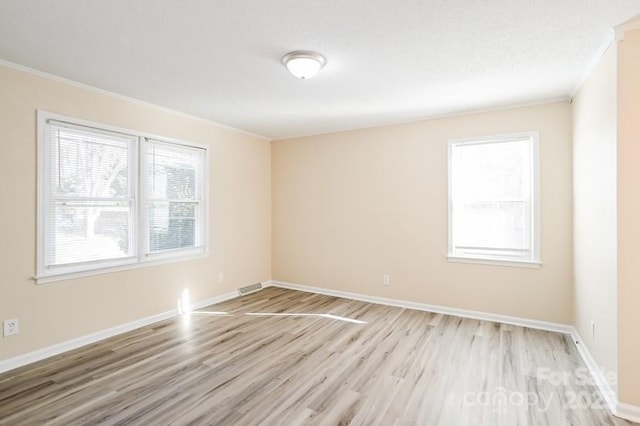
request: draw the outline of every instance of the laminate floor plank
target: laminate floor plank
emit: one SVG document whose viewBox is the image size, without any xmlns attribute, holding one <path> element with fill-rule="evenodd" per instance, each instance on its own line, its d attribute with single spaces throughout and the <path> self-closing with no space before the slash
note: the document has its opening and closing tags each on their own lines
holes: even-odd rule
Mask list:
<svg viewBox="0 0 640 426">
<path fill-rule="evenodd" d="M 509 425 L 630 425 L 608 412 L 583 363 L 569 336 L 521 327 L 270 287 L 261 291 L 200 309 L 187 315 L 159 322 L 0 375 L 0 425 L 343 425 Z"/>
</svg>

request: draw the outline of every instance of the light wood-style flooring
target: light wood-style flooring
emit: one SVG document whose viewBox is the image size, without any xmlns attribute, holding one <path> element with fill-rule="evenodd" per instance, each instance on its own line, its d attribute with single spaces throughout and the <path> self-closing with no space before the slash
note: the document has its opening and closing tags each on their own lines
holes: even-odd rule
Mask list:
<svg viewBox="0 0 640 426">
<path fill-rule="evenodd" d="M 596 389 L 588 383 L 586 371 L 569 336 L 555 333 L 270 287 L 257 293 L 209 307 L 200 311 L 149 326 L 0 375 L 0 425 L 88 425 L 97 424 L 120 425 L 296 425 L 301 424 L 350 425 L 617 425 L 630 424 L 610 415 Z"/>
</svg>

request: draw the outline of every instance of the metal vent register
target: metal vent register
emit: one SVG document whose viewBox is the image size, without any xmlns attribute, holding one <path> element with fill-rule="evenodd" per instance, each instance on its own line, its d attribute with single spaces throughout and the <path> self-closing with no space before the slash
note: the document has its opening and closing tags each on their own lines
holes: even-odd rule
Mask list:
<svg viewBox="0 0 640 426">
<path fill-rule="evenodd" d="M 244 287 L 238 289 L 238 291 L 241 296 L 244 295 L 252 293 L 260 290 L 263 288 L 261 283 L 258 283 Z"/>
</svg>

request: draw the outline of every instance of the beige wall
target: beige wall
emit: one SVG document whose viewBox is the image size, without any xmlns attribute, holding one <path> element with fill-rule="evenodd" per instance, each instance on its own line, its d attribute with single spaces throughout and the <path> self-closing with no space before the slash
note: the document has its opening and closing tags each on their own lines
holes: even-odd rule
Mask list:
<svg viewBox="0 0 640 426">
<path fill-rule="evenodd" d="M 0 201 L 0 222 L 2 241 L 0 248 L 0 320 L 17 317 L 20 322 L 20 334 L 0 339 L 0 360 L 176 308 L 176 302 L 183 288 L 189 288 L 192 301 L 200 301 L 258 281 L 270 280 L 270 240 L 270 177 L 270 143 L 202 120 L 141 103 L 126 100 L 58 82 L 0 66 L 0 126 L 2 137 L 0 141 Z M 34 285 L 36 234 L 36 108 L 84 119 L 204 144 L 210 146 L 210 213 L 211 253 L 207 258 L 40 285 Z M 221 285 L 217 284 L 217 272 L 224 272 L 226 281 Z"/>
<path fill-rule="evenodd" d="M 0 248 L 0 319 L 18 317 L 21 334 L 0 339 L 0 361 L 38 349 L 175 308 L 181 290 L 188 287 L 195 302 L 250 284 L 271 279 L 417 302 L 564 323 L 575 323 L 597 362 L 607 370 L 620 371 L 619 397 L 622 402 L 640 406 L 640 315 L 637 309 L 640 291 L 636 243 L 640 238 L 640 168 L 637 160 L 640 156 L 640 30 L 632 30 L 616 48 L 609 49 L 572 104 L 556 103 L 274 142 L 269 142 L 187 115 L 70 85 L 0 66 L 0 159 L 2 244 Z M 34 285 L 36 236 L 36 109 L 209 145 L 211 166 L 211 254 L 207 258 L 40 285 Z M 541 178 L 542 268 L 531 269 L 447 262 L 447 139 L 539 130 L 540 134 Z M 618 138 L 617 242 L 615 236 L 616 102 Z M 391 286 L 382 286 L 382 274 L 391 274 Z M 597 323 L 596 338 L 591 338 L 590 320 Z M 225 283 L 217 284 L 217 272 L 225 273 Z M 575 198 L 575 218 L 572 222 L 572 190 Z"/>
<path fill-rule="evenodd" d="M 612 45 L 607 51 L 573 100 L 573 158 L 574 268 L 574 324 L 597 363 L 606 372 L 617 372 L 617 215 L 616 184 L 617 162 L 616 158 L 617 132 L 617 45 Z M 595 321 L 595 338 L 592 332 L 591 321 Z"/>
<path fill-rule="evenodd" d="M 619 275 L 618 298 L 619 346 L 619 400 L 624 403 L 640 406 L 640 310 L 638 306 L 640 301 L 640 251 L 637 246 L 640 239 L 640 77 L 640 28 L 625 32 L 623 40 L 618 43 L 618 212 L 618 267 Z"/>
<path fill-rule="evenodd" d="M 272 185 L 273 279 L 276 280 L 417 302 L 570 324 L 572 317 L 572 233 L 571 108 L 567 102 L 557 103 L 295 139 L 274 142 L 272 149 Z M 447 139 L 527 131 L 540 131 L 541 185 L 541 244 L 542 268 L 535 269 L 456 263 L 446 261 L 448 220 L 447 203 Z M 382 285 L 382 274 L 390 274 L 392 282 L 388 288 Z"/>
</svg>

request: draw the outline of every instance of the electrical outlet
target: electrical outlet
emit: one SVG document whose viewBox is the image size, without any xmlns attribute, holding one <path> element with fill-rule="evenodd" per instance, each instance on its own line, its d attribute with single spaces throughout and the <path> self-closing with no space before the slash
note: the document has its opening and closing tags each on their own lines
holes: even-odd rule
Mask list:
<svg viewBox="0 0 640 426">
<path fill-rule="evenodd" d="M 6 337 L 11 335 L 18 334 L 19 330 L 18 321 L 17 317 L 13 319 L 10 319 L 3 321 L 3 333 L 4 337 Z"/>
<path fill-rule="evenodd" d="M 390 275 L 385 275 L 387 274 L 383 275 L 383 285 L 388 286 L 390 285 Z"/>
<path fill-rule="evenodd" d="M 224 279 L 224 274 L 223 272 L 219 272 L 217 278 L 217 280 L 219 284 L 223 283 Z"/>
</svg>

